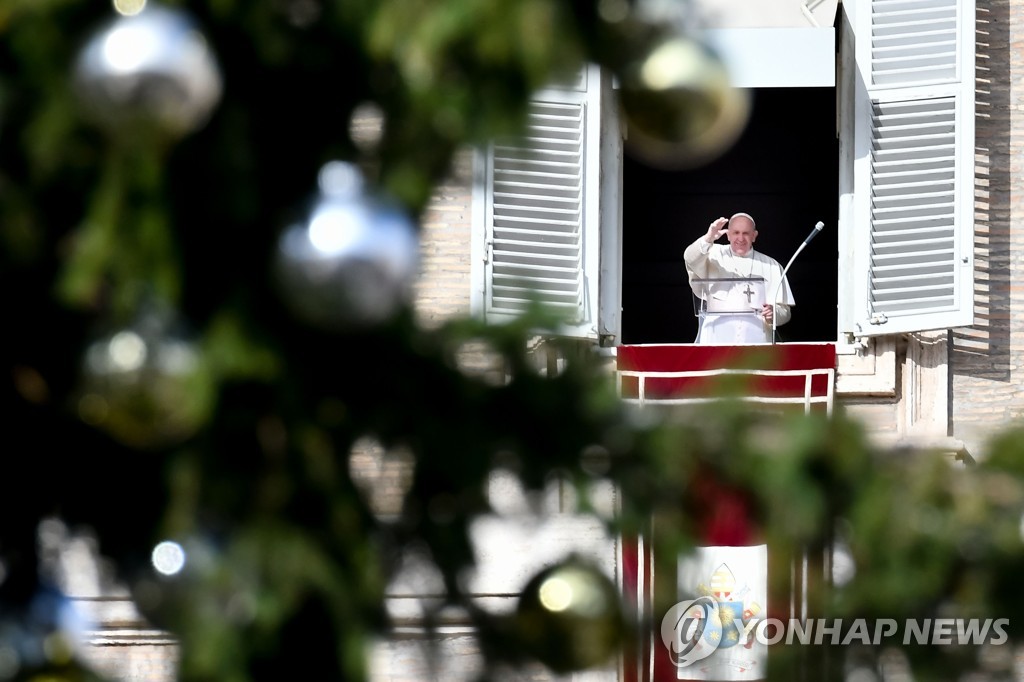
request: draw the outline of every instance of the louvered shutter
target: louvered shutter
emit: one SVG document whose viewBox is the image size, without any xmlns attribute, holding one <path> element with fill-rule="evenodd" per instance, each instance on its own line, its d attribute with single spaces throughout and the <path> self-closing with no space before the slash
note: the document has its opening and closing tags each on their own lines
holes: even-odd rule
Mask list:
<svg viewBox="0 0 1024 682">
<path fill-rule="evenodd" d="M 578 324 L 583 317 L 583 169 L 585 130 L 585 103 L 536 101 L 531 104 L 527 137 L 523 140 L 506 140 L 494 144 L 491 160 L 493 191 L 491 204 L 493 229 L 490 244 L 491 287 L 487 303 L 489 313 L 514 313 L 522 311 L 530 299 L 534 298 L 564 313 L 567 321 Z"/>
<path fill-rule="evenodd" d="M 602 334 L 598 318 L 601 216 L 601 122 L 603 78 L 598 67 L 588 67 L 572 82 L 537 93 L 531 101 L 527 129 L 521 137 L 495 141 L 486 154 L 483 188 L 485 211 L 482 295 L 482 310 L 487 320 L 498 321 L 516 316 L 535 301 L 560 315 L 566 335 L 596 338 Z"/>
<path fill-rule="evenodd" d="M 973 324 L 974 5 L 972 0 L 873 0 L 858 4 L 854 25 L 856 33 L 855 140 L 853 231 L 853 310 L 843 317 L 846 331 L 865 336 L 956 327 Z"/>
</svg>

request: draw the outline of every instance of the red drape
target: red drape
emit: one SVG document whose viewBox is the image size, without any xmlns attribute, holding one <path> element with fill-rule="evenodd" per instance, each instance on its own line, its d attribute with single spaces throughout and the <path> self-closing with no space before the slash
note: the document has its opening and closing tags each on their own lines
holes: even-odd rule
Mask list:
<svg viewBox="0 0 1024 682">
<path fill-rule="evenodd" d="M 654 372 L 698 371 L 717 369 L 757 369 L 790 370 L 826 369 L 836 367 L 836 352 L 834 343 L 780 344 L 765 346 L 710 346 L 686 344 L 664 344 L 621 346 L 617 349 L 617 369 Z M 701 500 L 691 500 L 707 510 L 702 522 L 701 541 L 710 546 L 743 546 L 757 543 L 749 502 L 741 491 L 723 487 L 711 478 L 699 483 L 691 493 Z M 625 652 L 624 682 L 665 682 L 677 680 L 677 673 L 659 636 L 661 614 L 650 614 L 649 627 L 638 642 Z M 650 604 L 653 556 L 648 545 L 637 538 L 623 538 L 622 552 L 623 581 L 627 604 L 638 613 L 644 611 L 640 601 Z M 715 379 L 702 377 L 658 378 L 647 377 L 645 388 L 646 398 L 697 396 L 705 396 L 714 390 Z M 746 385 L 759 395 L 803 396 L 805 377 L 789 377 L 754 377 Z M 638 378 L 623 377 L 622 391 L 623 397 L 637 397 Z M 812 378 L 811 395 L 826 395 L 828 378 L 823 375 Z"/>
<path fill-rule="evenodd" d="M 621 346 L 617 349 L 617 369 L 656 372 L 698 371 L 724 369 L 802 370 L 836 368 L 836 353 L 834 344 L 782 344 L 758 346 L 709 346 L 686 344 L 668 344 Z M 715 389 L 716 379 L 707 377 L 661 378 L 649 377 L 645 379 L 646 398 L 656 398 L 709 395 Z M 762 395 L 798 396 L 804 393 L 804 378 L 799 376 L 783 377 L 746 378 L 752 392 Z M 637 397 L 639 380 L 635 377 L 622 377 L 622 396 L 630 398 Z M 823 375 L 812 377 L 812 395 L 825 395 L 828 379 Z"/>
</svg>

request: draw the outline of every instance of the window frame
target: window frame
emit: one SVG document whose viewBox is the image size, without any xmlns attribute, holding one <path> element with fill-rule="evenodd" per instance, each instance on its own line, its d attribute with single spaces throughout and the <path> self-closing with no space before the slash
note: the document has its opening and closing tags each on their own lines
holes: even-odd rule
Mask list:
<svg viewBox="0 0 1024 682">
<path fill-rule="evenodd" d="M 872 4 L 854 3 L 842 3 L 839 25 L 836 87 L 839 147 L 838 229 L 839 233 L 837 351 L 839 355 L 839 391 L 844 394 L 895 395 L 896 383 L 894 335 L 973 324 L 973 84 L 974 0 L 958 0 L 958 83 L 934 84 L 907 94 L 914 96 L 948 95 L 955 87 L 960 98 L 959 131 L 956 154 L 959 267 L 957 295 L 961 308 L 937 322 L 934 315 L 924 323 L 863 325 L 868 309 L 866 282 L 871 245 L 867 227 L 864 165 L 871 99 L 862 82 L 864 70 L 870 68 L 870 45 L 856 40 L 858 32 L 863 36 Z M 613 346 L 619 336 L 621 314 L 622 166 L 622 131 L 610 76 L 592 64 L 586 70 L 587 82 L 596 87 L 588 89 L 587 160 L 585 169 L 588 197 L 584 225 L 587 316 L 581 324 L 566 328 L 564 333 Z M 479 150 L 475 157 L 473 254 L 471 311 L 482 316 L 486 292 L 488 175 L 487 150 Z M 875 4 L 900 0 L 870 0 Z"/>
</svg>

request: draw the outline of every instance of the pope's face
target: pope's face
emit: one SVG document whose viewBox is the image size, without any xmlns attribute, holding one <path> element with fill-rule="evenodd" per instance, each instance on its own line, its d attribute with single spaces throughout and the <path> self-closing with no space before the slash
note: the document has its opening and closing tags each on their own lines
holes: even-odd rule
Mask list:
<svg viewBox="0 0 1024 682">
<path fill-rule="evenodd" d="M 728 229 L 727 238 L 734 253 L 741 256 L 747 255 L 752 249 L 758 233 L 754 228 L 752 223 L 748 220 L 739 216 L 729 222 Z"/>
</svg>

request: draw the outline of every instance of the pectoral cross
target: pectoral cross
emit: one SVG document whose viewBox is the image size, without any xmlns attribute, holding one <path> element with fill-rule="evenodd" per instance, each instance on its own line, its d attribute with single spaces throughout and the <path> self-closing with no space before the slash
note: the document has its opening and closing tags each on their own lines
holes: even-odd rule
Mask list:
<svg viewBox="0 0 1024 682">
<path fill-rule="evenodd" d="M 751 303 L 751 299 L 755 291 L 751 287 L 749 283 L 748 283 L 742 293 L 746 295 L 747 299 L 748 305 Z"/>
</svg>

